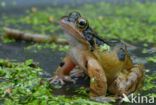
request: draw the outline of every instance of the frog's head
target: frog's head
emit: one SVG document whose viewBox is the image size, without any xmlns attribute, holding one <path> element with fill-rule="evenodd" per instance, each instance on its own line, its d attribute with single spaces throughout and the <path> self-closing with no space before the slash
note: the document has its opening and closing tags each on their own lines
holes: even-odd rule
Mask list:
<svg viewBox="0 0 156 105">
<path fill-rule="evenodd" d="M 62 17 L 61 21 L 60 19 L 60 24 L 65 31 L 71 36 L 75 38 L 77 40 L 81 42 L 85 42 L 85 43 L 87 42 L 85 37 L 84 32 L 88 29 L 89 25 L 88 21 L 84 18 L 82 17 L 81 16 L 79 12 L 73 12 L 71 13 L 67 16 Z"/>
<path fill-rule="evenodd" d="M 60 19 L 60 24 L 65 31 L 71 36 L 75 38 L 75 39 L 81 43 L 89 44 L 90 48 L 91 46 L 92 51 L 96 44 L 97 45 L 101 45 L 107 42 L 105 41 L 98 36 L 97 37 L 97 33 L 94 31 L 92 29 L 89 25 L 88 21 L 84 18 L 81 16 L 79 12 L 72 12 L 67 16 L 62 17 L 61 21 Z"/>
</svg>

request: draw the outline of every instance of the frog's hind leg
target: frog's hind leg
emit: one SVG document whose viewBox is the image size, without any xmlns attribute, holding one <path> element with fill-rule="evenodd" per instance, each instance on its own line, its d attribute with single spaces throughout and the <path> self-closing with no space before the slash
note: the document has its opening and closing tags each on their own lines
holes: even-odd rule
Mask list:
<svg viewBox="0 0 156 105">
<path fill-rule="evenodd" d="M 137 90 L 139 88 L 140 88 L 143 81 L 144 74 L 143 69 L 143 65 L 134 65 L 133 68 L 132 68 L 128 71 L 127 69 L 127 72 L 121 72 L 118 76 L 112 83 L 109 87 L 108 91 L 109 90 L 112 93 L 118 96 L 122 96 L 124 94 L 128 95 L 133 92 Z"/>
<path fill-rule="evenodd" d="M 108 102 L 113 101 L 112 98 L 106 97 L 107 87 L 107 81 L 105 73 L 103 69 L 99 63 L 99 62 L 95 60 L 97 59 L 92 58 L 88 58 L 87 61 L 86 67 L 88 75 L 90 78 L 90 98 L 93 100 L 101 102 Z"/>
<path fill-rule="evenodd" d="M 90 87 L 91 93 L 90 91 L 90 96 L 101 96 L 106 95 L 107 87 L 107 81 L 104 70 L 102 68 L 98 62 L 94 59 L 93 58 L 89 58 L 86 65 L 88 75 L 90 78 Z"/>
<path fill-rule="evenodd" d="M 79 78 L 80 77 L 84 77 L 85 75 L 85 73 L 83 69 L 82 69 L 78 66 L 77 66 L 70 72 L 70 76 L 73 77 Z"/>
</svg>

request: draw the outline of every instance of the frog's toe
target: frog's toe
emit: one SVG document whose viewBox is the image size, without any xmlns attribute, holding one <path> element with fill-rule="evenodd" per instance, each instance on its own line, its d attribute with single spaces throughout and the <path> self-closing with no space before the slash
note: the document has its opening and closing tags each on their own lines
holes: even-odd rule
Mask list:
<svg viewBox="0 0 156 105">
<path fill-rule="evenodd" d="M 76 78 L 80 77 L 84 77 L 85 76 L 84 71 L 77 68 L 78 69 L 75 69 L 70 72 L 70 76 L 73 77 L 78 77 Z"/>
<path fill-rule="evenodd" d="M 64 85 L 66 83 L 62 80 L 64 79 L 59 78 L 58 76 L 54 76 L 54 77 L 47 79 L 49 80 L 51 84 L 58 84 L 61 83 L 59 84 Z"/>
<path fill-rule="evenodd" d="M 64 85 L 66 83 L 64 82 L 69 82 L 76 83 L 75 79 L 74 81 L 70 76 L 58 77 L 60 76 L 54 76 L 54 77 L 47 79 L 51 82 L 50 83 L 55 85 L 58 84 Z"/>
<path fill-rule="evenodd" d="M 64 81 L 71 82 L 75 84 L 77 82 L 69 76 L 65 76 L 64 79 Z"/>
</svg>

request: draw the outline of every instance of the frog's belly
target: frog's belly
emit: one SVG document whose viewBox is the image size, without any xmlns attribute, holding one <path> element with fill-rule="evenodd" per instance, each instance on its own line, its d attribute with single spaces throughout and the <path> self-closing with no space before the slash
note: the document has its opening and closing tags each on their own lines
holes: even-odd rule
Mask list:
<svg viewBox="0 0 156 105">
<path fill-rule="evenodd" d="M 73 60 L 75 64 L 77 64 L 80 68 L 85 70 L 86 69 L 84 63 L 84 52 L 79 49 L 75 48 L 72 48 L 69 53 L 69 54 L 72 58 L 72 60 Z"/>
<path fill-rule="evenodd" d="M 121 71 L 124 67 L 124 61 L 120 61 L 115 53 L 107 53 L 103 54 L 101 58 L 100 58 L 102 63 L 101 64 L 105 72 L 108 79 L 109 80 L 111 80 L 115 78 Z"/>
</svg>

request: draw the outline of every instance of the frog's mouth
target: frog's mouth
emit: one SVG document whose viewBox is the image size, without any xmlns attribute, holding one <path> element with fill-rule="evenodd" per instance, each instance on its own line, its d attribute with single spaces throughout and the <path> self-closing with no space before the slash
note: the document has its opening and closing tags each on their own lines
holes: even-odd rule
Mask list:
<svg viewBox="0 0 156 105">
<path fill-rule="evenodd" d="M 76 26 L 76 21 L 70 21 L 68 17 L 69 16 L 65 16 L 59 21 L 61 22 L 59 22 L 61 26 L 65 31 L 66 32 L 71 36 L 82 42 L 85 42 L 86 44 L 86 40 L 81 29 L 80 31 Z"/>
</svg>

